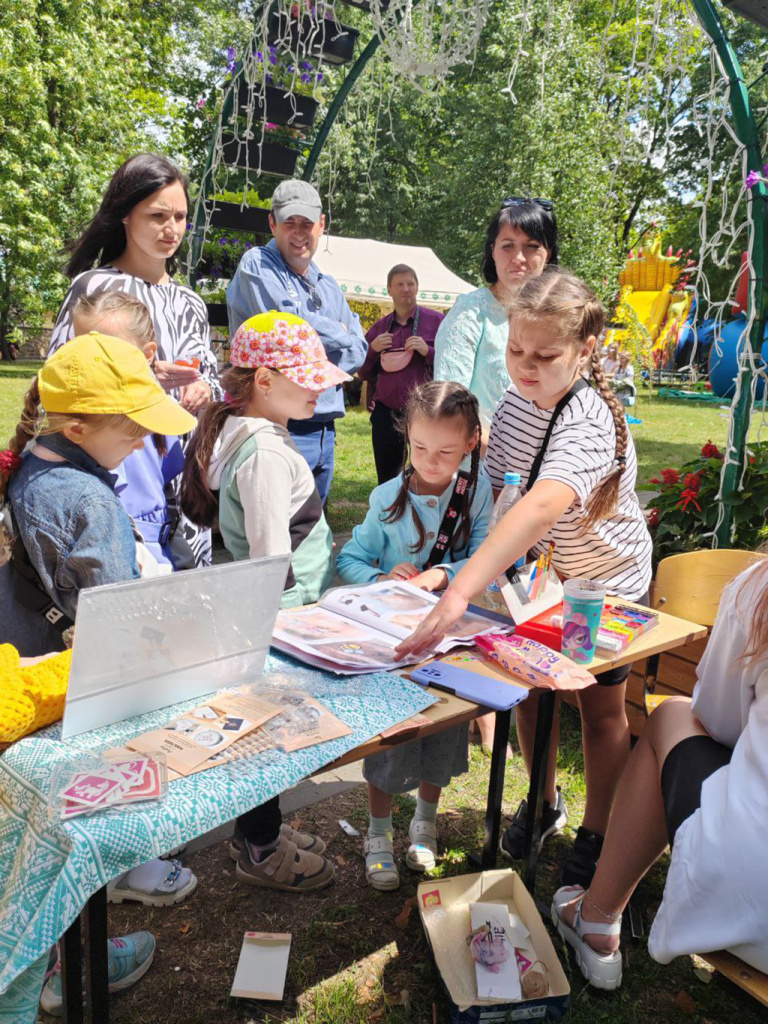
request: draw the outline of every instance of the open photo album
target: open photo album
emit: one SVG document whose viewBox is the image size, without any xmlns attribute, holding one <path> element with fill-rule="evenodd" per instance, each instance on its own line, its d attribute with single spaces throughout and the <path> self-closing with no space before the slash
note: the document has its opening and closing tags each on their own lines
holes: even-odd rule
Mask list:
<svg viewBox="0 0 768 1024">
<path fill-rule="evenodd" d="M 394 649 L 419 626 L 439 600 L 440 596 L 399 581 L 388 580 L 369 585 L 343 587 L 328 591 L 317 605 L 308 608 L 280 610 L 271 640 L 274 647 L 308 664 L 340 674 L 351 674 L 388 669 L 424 660 L 424 654 L 398 662 L 394 661 Z M 502 633 L 512 629 L 512 622 L 507 618 L 471 605 L 448 635 L 435 648 L 435 653 L 444 653 L 460 645 L 472 644 L 475 637 L 484 633 Z"/>
</svg>

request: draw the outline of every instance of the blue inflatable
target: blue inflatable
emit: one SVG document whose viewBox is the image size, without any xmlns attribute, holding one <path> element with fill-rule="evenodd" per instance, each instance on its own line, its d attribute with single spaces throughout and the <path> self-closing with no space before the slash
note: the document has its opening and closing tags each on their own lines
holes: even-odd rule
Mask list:
<svg viewBox="0 0 768 1024">
<path fill-rule="evenodd" d="M 719 346 L 721 350 L 720 355 L 714 343 L 711 348 L 709 374 L 713 394 L 722 398 L 732 398 L 735 392 L 735 382 L 743 344 L 748 343 L 745 332 L 746 316 L 742 314 L 727 323 L 722 328 Z M 763 365 L 768 361 L 768 325 L 767 323 L 762 348 Z M 762 401 L 764 389 L 763 378 L 757 380 L 756 399 Z"/>
</svg>

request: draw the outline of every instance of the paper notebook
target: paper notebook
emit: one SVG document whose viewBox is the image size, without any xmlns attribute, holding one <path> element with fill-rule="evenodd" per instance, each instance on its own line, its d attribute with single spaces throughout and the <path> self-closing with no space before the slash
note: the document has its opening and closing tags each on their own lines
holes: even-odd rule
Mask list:
<svg viewBox="0 0 768 1024">
<path fill-rule="evenodd" d="M 356 674 L 393 668 L 422 661 L 424 654 L 395 662 L 394 649 L 419 626 L 440 599 L 440 595 L 431 593 L 404 582 L 387 580 L 372 585 L 337 588 L 326 593 L 317 605 L 303 609 L 283 609 L 278 614 L 272 640 L 273 646 L 308 664 L 340 674 Z M 443 654 L 458 645 L 470 645 L 478 634 L 511 632 L 513 623 L 506 617 L 471 606 L 435 650 Z"/>
<path fill-rule="evenodd" d="M 235 997 L 280 1001 L 283 997 L 291 942 L 291 933 L 246 932 L 244 938 L 230 996 Z"/>
</svg>

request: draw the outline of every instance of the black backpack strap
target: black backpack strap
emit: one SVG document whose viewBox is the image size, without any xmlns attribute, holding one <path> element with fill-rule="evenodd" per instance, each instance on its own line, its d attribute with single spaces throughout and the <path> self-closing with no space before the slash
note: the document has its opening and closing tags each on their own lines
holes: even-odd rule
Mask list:
<svg viewBox="0 0 768 1024">
<path fill-rule="evenodd" d="M 13 540 L 12 555 L 9 563 L 11 574 L 14 600 L 27 609 L 42 616 L 60 635 L 74 625 L 74 621 L 53 602 L 44 586 L 37 570 L 31 561 L 24 545 L 17 535 Z"/>
<path fill-rule="evenodd" d="M 553 430 L 561 414 L 572 398 L 581 391 L 590 386 L 584 378 L 580 377 L 560 400 L 554 409 L 539 450 L 530 470 L 525 490 L 530 491 L 537 479 L 542 465 Z"/>
<path fill-rule="evenodd" d="M 456 483 L 447 508 L 439 529 L 437 539 L 427 560 L 423 566 L 423 571 L 443 562 L 445 553 L 449 547 L 458 522 L 459 514 L 470 479 L 470 473 L 460 470 L 457 475 Z"/>
</svg>

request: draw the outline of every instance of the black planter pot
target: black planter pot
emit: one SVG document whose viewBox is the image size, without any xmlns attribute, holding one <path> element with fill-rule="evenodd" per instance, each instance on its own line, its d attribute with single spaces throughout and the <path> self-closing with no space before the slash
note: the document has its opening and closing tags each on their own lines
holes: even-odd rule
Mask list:
<svg viewBox="0 0 768 1024">
<path fill-rule="evenodd" d="M 241 81 L 238 92 L 238 100 L 241 110 L 253 106 L 253 121 L 265 121 L 297 128 L 307 128 L 313 125 L 319 103 L 311 97 L 295 95 L 285 95 L 282 89 L 272 86 L 266 86 L 264 99 L 257 90 L 251 91 L 245 81 Z"/>
<path fill-rule="evenodd" d="M 335 64 L 345 64 L 353 58 L 355 46 L 360 31 L 349 26 L 339 25 L 333 20 L 323 19 L 319 21 L 308 17 L 298 20 L 282 14 L 275 14 L 271 23 L 270 37 L 272 41 L 289 35 L 291 40 L 291 49 L 311 56 L 322 56 L 325 62 Z"/>
<path fill-rule="evenodd" d="M 211 226 L 222 229 L 259 234 L 270 234 L 269 217 L 269 210 L 258 207 L 241 209 L 240 204 L 224 202 L 220 200 L 209 200 L 210 203 L 215 204 L 210 220 Z"/>
<path fill-rule="evenodd" d="M 299 151 L 275 143 L 267 142 L 262 143 L 260 157 L 258 138 L 244 142 L 231 137 L 222 146 L 224 161 L 229 165 L 256 170 L 260 168 L 263 173 L 281 177 L 292 177 L 295 173 Z"/>
</svg>

